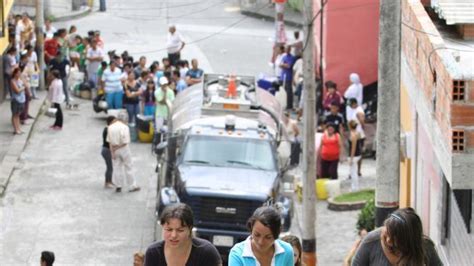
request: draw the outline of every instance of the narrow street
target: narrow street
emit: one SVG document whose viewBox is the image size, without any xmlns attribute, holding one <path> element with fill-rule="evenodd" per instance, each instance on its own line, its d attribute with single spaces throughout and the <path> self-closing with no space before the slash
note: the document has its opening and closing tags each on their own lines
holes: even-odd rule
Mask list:
<svg viewBox="0 0 474 266">
<path fill-rule="evenodd" d="M 219 254 L 233 266 L 240 259 L 291 266 L 291 248 L 276 239 L 291 234 L 304 245 L 302 265 L 391 265 L 396 262 L 408 265 L 472 265 L 474 190 L 474 56 L 474 2 L 465 0 L 377 1 L 269 0 L 0 0 L 3 24 L 0 30 L 1 71 L 0 84 L 0 266 L 47 265 L 58 265 L 142 265 L 139 257 L 162 233 L 166 252 L 154 248 L 146 257 L 146 264 L 218 264 Z M 119 188 L 105 180 L 107 145 L 101 147 L 108 114 L 95 112 L 93 108 L 108 109 L 125 108 L 130 117 L 145 114 L 165 133 L 166 145 L 156 146 L 160 166 L 150 144 L 137 142 L 133 130 L 130 144 L 126 127 L 118 123 L 109 128 L 110 148 L 125 160 L 113 163 L 127 165 L 129 144 L 134 176 L 140 189 Z M 85 94 L 98 87 L 105 93 L 91 101 L 72 94 L 71 102 L 65 103 L 66 78 Z M 155 211 L 174 204 L 172 217 L 164 216 L 164 229 L 157 227 Z M 48 75 L 48 89 L 35 90 L 44 69 Z M 78 75 L 68 75 L 67 64 L 79 65 Z M 43 49 L 47 60 L 37 60 Z M 145 130 L 139 121 L 134 129 Z M 96 74 L 104 82 L 97 85 Z M 54 114 L 59 105 L 63 111 Z M 233 247 L 231 256 L 224 255 Z"/>
</svg>

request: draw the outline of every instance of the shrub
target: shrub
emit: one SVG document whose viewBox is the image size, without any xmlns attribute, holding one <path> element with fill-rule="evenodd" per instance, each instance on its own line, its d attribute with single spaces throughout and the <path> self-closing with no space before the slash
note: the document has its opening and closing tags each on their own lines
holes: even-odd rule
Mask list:
<svg viewBox="0 0 474 266">
<path fill-rule="evenodd" d="M 367 201 L 364 207 L 359 214 L 356 226 L 357 230 L 360 231 L 361 229 L 365 229 L 369 232 L 373 230 L 375 227 L 375 203 L 374 198 L 372 198 Z"/>
</svg>

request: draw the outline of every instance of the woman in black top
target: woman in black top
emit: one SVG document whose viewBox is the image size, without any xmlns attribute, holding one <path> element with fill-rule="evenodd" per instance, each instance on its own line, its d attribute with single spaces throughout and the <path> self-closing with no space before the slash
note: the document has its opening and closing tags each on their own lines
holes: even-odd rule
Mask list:
<svg viewBox="0 0 474 266">
<path fill-rule="evenodd" d="M 105 161 L 106 165 L 105 179 L 105 183 L 104 187 L 107 188 L 112 188 L 115 186 L 112 182 L 112 178 L 113 168 L 111 152 L 109 143 L 107 142 L 107 138 L 108 126 L 115 120 L 115 116 L 109 116 L 107 119 L 107 125 L 104 129 L 102 134 L 103 142 L 101 154 Z"/>
<path fill-rule="evenodd" d="M 140 86 L 140 85 L 135 79 L 135 75 L 133 71 L 131 71 L 128 75 L 126 82 L 125 80 L 124 88 L 125 92 L 124 96 L 124 100 L 123 102 L 128 114 L 128 123 L 135 123 L 136 116 L 139 112 L 139 97 L 142 93 Z"/>
<path fill-rule="evenodd" d="M 191 209 L 187 204 L 178 203 L 166 207 L 160 217 L 160 222 L 162 229 L 163 240 L 155 243 L 148 247 L 145 256 L 145 266 L 158 266 L 175 265 L 198 266 L 221 266 L 222 262 L 221 258 L 216 248 L 207 240 L 196 238 L 192 236 L 193 220 L 193 214 Z"/>
<path fill-rule="evenodd" d="M 365 237 L 357 251 L 352 261 L 352 266 L 380 266 L 403 265 L 412 266 L 410 265 L 442 266 L 443 264 L 439 257 L 431 240 L 423 235 L 423 230 L 421 221 L 419 217 L 412 208 L 400 209 L 391 214 L 384 222 L 383 226 L 371 232 Z"/>
</svg>

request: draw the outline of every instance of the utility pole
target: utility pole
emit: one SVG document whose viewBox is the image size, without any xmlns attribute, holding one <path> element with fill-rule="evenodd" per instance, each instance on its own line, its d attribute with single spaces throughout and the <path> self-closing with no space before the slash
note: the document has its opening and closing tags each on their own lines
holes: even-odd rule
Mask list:
<svg viewBox="0 0 474 266">
<path fill-rule="evenodd" d="M 43 0 L 36 0 L 36 13 L 35 22 L 36 26 L 37 48 L 37 53 L 39 69 L 39 88 L 44 90 L 45 86 L 45 76 L 44 71 L 45 67 L 44 52 L 44 36 L 42 28 L 44 24 L 44 4 Z"/>
<path fill-rule="evenodd" d="M 304 141 L 303 152 L 303 226 L 302 234 L 303 261 L 306 266 L 315 266 L 317 262 L 316 251 L 316 201 L 315 188 L 316 166 L 315 139 L 316 112 L 315 114 L 316 101 L 315 88 L 316 90 L 314 64 L 314 46 L 313 23 L 313 0 L 304 0 L 304 35 L 307 39 L 305 43 L 303 54 L 303 66 L 304 86 L 303 93 L 304 100 L 303 119 L 304 123 L 303 132 Z"/>
<path fill-rule="evenodd" d="M 376 172 L 377 176 L 376 183 L 376 226 L 381 226 L 388 215 L 399 208 L 400 147 L 400 90 L 401 22 L 401 0 L 380 0 L 380 18 L 378 64 L 378 91 L 377 126 L 377 149 Z"/>
<path fill-rule="evenodd" d="M 49 18 L 50 18 L 52 14 L 51 11 L 51 0 L 42 0 L 44 8 L 43 11 L 44 9 L 44 17 Z"/>
</svg>

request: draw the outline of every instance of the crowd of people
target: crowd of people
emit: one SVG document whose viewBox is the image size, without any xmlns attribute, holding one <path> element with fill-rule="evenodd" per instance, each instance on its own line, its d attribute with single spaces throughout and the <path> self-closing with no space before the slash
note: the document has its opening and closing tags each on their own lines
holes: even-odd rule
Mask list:
<svg viewBox="0 0 474 266">
<path fill-rule="evenodd" d="M 358 180 L 362 175 L 361 168 L 366 136 L 365 131 L 365 112 L 361 104 L 363 87 L 356 72 L 349 75 L 352 83 L 343 96 L 338 92 L 336 83 L 332 81 L 325 82 L 326 93 L 323 98 L 323 115 L 321 131 L 321 139 L 317 157 L 320 158 L 320 171 L 319 176 L 325 178 L 338 179 L 338 163 L 348 160 L 350 168 L 350 173 L 348 177 L 351 181 L 351 186 L 352 190 L 359 190 Z"/>
<path fill-rule="evenodd" d="M 423 234 L 421 219 L 412 208 L 405 208 L 396 211 L 387 217 L 383 226 L 368 233 L 363 234 L 345 260 L 344 265 L 421 265 L 440 266 L 442 263 L 435 249 L 432 241 Z M 299 266 L 304 265 L 302 258 L 302 249 L 300 240 L 295 235 L 286 235 L 280 239 L 281 227 L 281 217 L 278 209 L 271 206 L 262 206 L 254 211 L 247 224 L 250 235 L 247 239 L 234 245 L 226 259 L 229 266 L 261 265 L 292 266 Z M 160 223 L 162 227 L 163 240 L 151 244 L 146 250 L 144 266 L 161 265 L 207 265 L 214 266 L 222 265 L 222 257 L 212 243 L 206 240 L 193 236 L 192 232 L 194 225 L 193 212 L 188 205 L 181 203 L 166 206 L 160 217 Z"/>
<path fill-rule="evenodd" d="M 89 31 L 86 36 L 81 36 L 74 25 L 67 29 L 63 28 L 57 29 L 47 19 L 43 28 L 44 39 L 44 57 L 46 65 L 46 85 L 49 91 L 48 98 L 56 115 L 56 121 L 51 128 L 55 130 L 62 130 L 63 120 L 61 105 L 64 101 L 69 108 L 72 99 L 71 95 L 72 85 L 67 83 L 75 72 L 83 73 L 86 81 L 94 100 L 104 99 L 107 104 L 107 109 L 119 109 L 124 108 L 128 111 L 129 123 L 134 123 L 137 114 L 167 118 L 167 109 L 166 105 L 172 102 L 176 94 L 181 92 L 187 88 L 202 81 L 204 71 L 199 68 L 198 59 L 187 60 L 181 58 L 181 51 L 185 46 L 185 42 L 173 24 L 169 28 L 167 46 L 168 56 L 148 64 L 146 56 L 141 56 L 137 62 L 125 50 L 120 56 L 114 51 L 104 52 L 105 44 L 100 31 Z M 9 21 L 11 29 L 10 43 L 4 62 L 4 70 L 5 84 L 12 103 L 12 123 L 15 134 L 22 134 L 20 125 L 32 117 L 28 115 L 29 101 L 38 97 L 36 91 L 39 85 L 39 73 L 38 58 L 36 52 L 36 35 L 33 22 L 26 14 L 13 16 Z M 63 91 L 57 90 L 61 86 Z"/>
<path fill-rule="evenodd" d="M 437 253 L 433 242 L 423 234 L 422 222 L 420 218 L 412 208 L 404 208 L 396 211 L 388 216 L 381 227 L 369 232 L 363 231 L 344 261 L 344 265 L 361 266 L 419 265 L 438 266 L 444 265 Z M 193 235 L 194 221 L 193 212 L 189 205 L 182 203 L 176 203 L 166 207 L 161 214 L 159 220 L 161 227 L 163 239 L 153 243 L 147 248 L 145 253 L 137 252 L 133 255 L 133 266 L 174 265 L 192 265 L 223 266 L 223 258 L 215 246 L 207 240 L 199 238 Z M 299 238 L 293 235 L 286 235 L 280 238 L 282 224 L 279 209 L 272 206 L 262 206 L 255 210 L 253 214 L 248 220 L 247 225 L 250 235 L 243 241 L 235 244 L 226 258 L 227 264 L 231 266 L 265 265 L 286 266 L 300 266 L 305 265 L 302 256 L 302 246 Z M 52 266 L 55 260 L 55 254 L 50 251 L 42 251 L 40 261 L 42 266 Z"/>
<path fill-rule="evenodd" d="M 105 100 L 108 109 L 126 109 L 128 116 L 108 117 L 103 133 L 102 155 L 106 163 L 105 186 L 121 193 L 123 187 L 128 187 L 129 192 L 141 191 L 135 180 L 129 145 L 130 132 L 127 124 L 135 124 L 138 113 L 166 121 L 168 114 L 168 107 L 177 95 L 193 85 L 202 82 L 203 72 L 196 58 L 189 61 L 181 58 L 181 51 L 185 46 L 185 42 L 174 26 L 170 25 L 167 43 L 168 55 L 160 61 L 153 61 L 150 65 L 145 55 L 136 60 L 125 51 L 119 55 L 114 51 L 104 52 L 105 44 L 99 31 L 89 31 L 87 36 L 81 36 L 75 27 L 55 29 L 47 19 L 43 28 L 48 98 L 55 112 L 55 123 L 50 127 L 54 130 L 61 130 L 63 126 L 62 104 L 70 105 L 72 99 L 68 82 L 72 69 L 84 74 L 86 83 L 95 100 Z M 321 169 L 319 176 L 338 180 L 338 165 L 347 156 L 349 163 L 353 190 L 358 190 L 358 179 L 361 175 L 361 166 L 365 137 L 365 117 L 363 107 L 363 87 L 357 74 L 353 72 L 349 77 L 351 84 L 343 96 L 338 92 L 336 83 L 332 81 L 325 82 L 326 93 L 323 98 L 323 123 L 320 147 L 318 151 Z M 423 236 L 420 219 L 414 211 L 408 208 L 399 210 L 389 216 L 383 227 L 362 236 L 346 260 L 353 265 L 442 265 L 430 240 Z M 36 51 L 36 37 L 33 23 L 26 13 L 9 18 L 10 42 L 4 62 L 5 86 L 11 99 L 12 123 L 15 134 L 22 134 L 21 125 L 32 118 L 28 113 L 29 102 L 37 98 L 40 71 Z M 163 240 L 150 245 L 145 254 L 138 252 L 134 255 L 134 265 L 222 265 L 222 259 L 217 249 L 208 241 L 193 236 L 194 219 L 191 208 L 185 204 L 175 204 L 165 208 L 160 217 Z M 295 236 L 289 235 L 280 239 L 281 217 L 277 209 L 270 206 L 257 208 L 247 223 L 250 236 L 232 248 L 228 257 L 228 265 L 273 265 L 302 266 L 302 250 L 300 240 Z M 293 111 L 301 118 L 304 97 L 301 55 L 304 47 L 298 32 L 294 32 L 295 41 L 287 46 L 277 45 L 273 65 L 277 76 L 286 93 L 285 124 L 290 140 L 297 141 L 299 130 L 296 122 L 290 118 Z M 41 255 L 41 265 L 53 265 L 55 257 L 53 252 L 45 251 Z"/>
<path fill-rule="evenodd" d="M 217 266 L 222 265 L 222 258 L 215 246 L 209 241 L 192 236 L 192 231 L 194 224 L 193 212 L 188 205 L 180 203 L 168 206 L 164 209 L 160 217 L 160 223 L 162 227 L 163 240 L 154 243 L 148 247 L 145 256 L 145 266 L 160 265 L 202 265 Z M 283 239 L 279 239 L 281 227 L 281 217 L 279 212 L 276 208 L 269 206 L 257 208 L 249 219 L 247 225 L 250 235 L 246 240 L 236 244 L 230 251 L 228 258 L 228 265 L 234 266 L 255 265 L 279 265 L 284 266 L 301 265 L 301 244 L 298 238 L 294 236 L 287 236 Z"/>
<path fill-rule="evenodd" d="M 365 112 L 363 108 L 363 86 L 357 73 L 351 73 L 349 77 L 351 84 L 342 96 L 338 90 L 337 84 L 330 80 L 324 83 L 325 91 L 322 102 L 321 122 L 317 129 L 320 133 L 320 144 L 318 150 L 318 177 L 334 179 L 338 179 L 338 166 L 341 162 L 348 161 L 350 168 L 350 173 L 347 178 L 351 179 L 353 191 L 359 189 L 358 180 L 362 175 L 361 169 L 363 152 L 365 145 Z M 293 129 L 296 122 L 291 119 L 291 113 L 295 111 L 297 120 L 302 120 L 304 95 L 303 84 L 303 64 L 301 56 L 304 49 L 303 42 L 297 30 L 294 34 L 294 40 L 286 44 L 278 43 L 275 47 L 275 56 L 272 64 L 275 75 L 286 94 L 286 101 L 284 105 L 287 116 L 286 127 L 289 132 L 298 132 Z M 297 135 L 289 139 L 293 142 L 299 142 Z M 301 149 L 296 149 L 297 153 Z M 291 144 L 295 147 L 299 146 Z"/>
<path fill-rule="evenodd" d="M 3 58 L 4 84 L 5 91 L 7 95 L 11 100 L 11 105 L 13 134 L 21 134 L 25 133 L 21 129 L 21 125 L 28 124 L 27 120 L 34 118 L 29 113 L 29 102 L 34 99 L 38 99 L 36 91 L 38 86 L 39 74 L 38 59 L 35 50 L 36 37 L 34 31 L 34 24 L 27 14 L 23 14 L 9 17 L 8 24 L 10 29 L 9 42 L 6 54 Z"/>
</svg>

